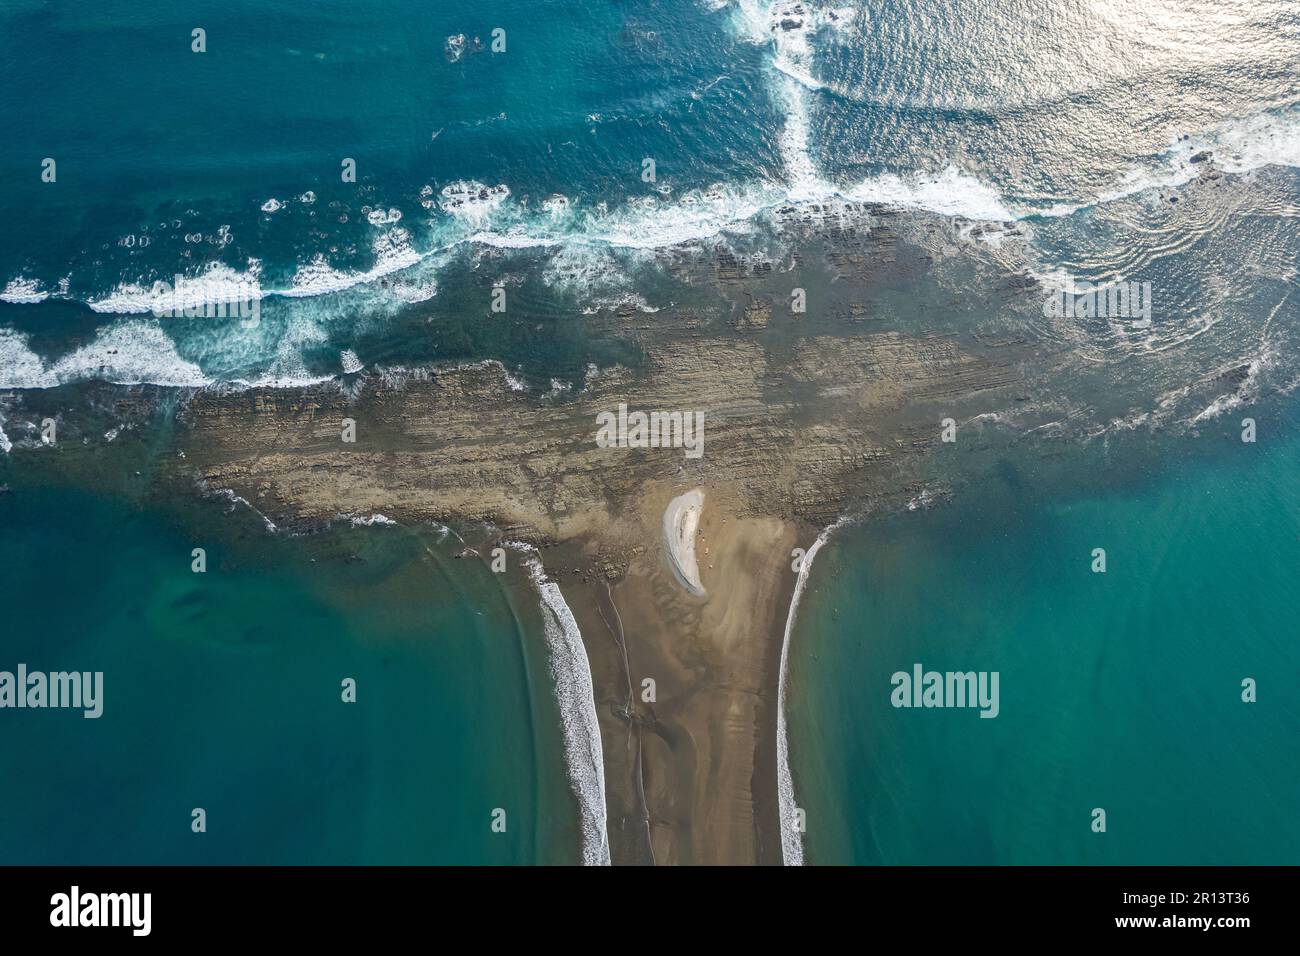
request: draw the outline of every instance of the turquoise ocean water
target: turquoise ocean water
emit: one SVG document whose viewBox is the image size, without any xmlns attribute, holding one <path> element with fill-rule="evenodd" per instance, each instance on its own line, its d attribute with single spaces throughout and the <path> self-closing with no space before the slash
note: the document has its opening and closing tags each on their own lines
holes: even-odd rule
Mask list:
<svg viewBox="0 0 1300 956">
<path fill-rule="evenodd" d="M 25 783 L 0 794 L 0 862 L 568 862 L 577 858 L 578 825 L 533 591 L 454 558 L 436 529 L 349 528 L 305 540 L 267 532 L 243 509 L 158 502 L 112 491 L 140 462 L 92 493 L 46 484 L 14 463 L 38 439 L 22 424 L 24 394 L 93 380 L 178 386 L 303 383 L 336 377 L 346 348 L 370 368 L 494 358 L 533 391 L 581 381 L 589 365 L 637 364 L 635 349 L 587 334 L 588 314 L 695 307 L 706 321 L 727 322 L 730 305 L 696 276 L 724 253 L 768 270 L 773 282 L 842 288 L 830 265 L 804 258 L 806 233 L 862 226 L 850 204 L 885 203 L 931 263 L 925 275 L 876 290 L 864 308 L 874 330 L 1035 341 L 1075 359 L 1008 408 L 990 409 L 989 437 L 936 462 L 935 486 L 963 477 L 951 501 L 839 531 L 818 560 L 792 647 L 790 729 L 797 798 L 809 813 L 809 860 L 904 862 L 1263 862 L 1295 859 L 1294 639 L 1295 469 L 1300 181 L 1300 14 L 1288 0 L 1107 0 L 896 0 L 849 4 L 708 0 L 588 0 L 196 2 L 10 0 L 0 5 L 0 477 L 1 666 L 102 668 L 108 696 L 104 718 L 10 711 L 0 723 L 0 771 Z M 915 663 L 1001 671 L 1002 715 L 890 709 L 887 677 Z M 1043 322 L 1045 291 L 1118 280 L 1153 283 L 1155 321 L 1141 336 L 1107 321 Z M 1231 439 L 1239 416 L 1260 408 L 1261 440 L 1247 450 Z M 1073 436 L 1045 454 L 1038 429 L 1058 414 Z M 258 323 L 191 310 L 256 302 Z M 188 572 L 195 539 L 210 543 L 207 575 Z M 488 318 L 494 285 L 510 292 L 509 316 Z M 207 840 L 188 832 L 192 807 L 209 810 Z M 1106 575 L 1086 571 L 1092 547 L 1109 549 Z M 1259 703 L 1238 702 L 1243 676 L 1259 679 Z M 358 703 L 338 701 L 343 676 L 359 679 Z M 1110 813 L 1104 837 L 1087 829 L 1096 806 Z M 508 810 L 507 834 L 489 833 L 493 808 Z"/>
<path fill-rule="evenodd" d="M 6 863 L 420 864 L 559 863 L 577 860 L 576 816 L 557 730 L 559 721 L 543 648 L 531 633 L 534 596 L 505 591 L 485 565 L 469 570 L 437 536 L 395 528 L 342 529 L 303 540 L 268 535 L 248 512 L 227 517 L 218 505 L 179 517 L 85 492 L 17 485 L 0 498 L 0 579 L 14 602 L 3 626 L 4 669 L 103 671 L 103 715 L 90 720 L 73 710 L 5 710 L 0 765 L 5 780 L 0 860 Z M 207 572 L 192 573 L 190 553 L 197 545 L 207 548 Z M 193 809 L 206 810 L 207 832 L 191 832 Z M 356 681 L 356 703 L 342 702 L 343 679 Z M 490 829 L 495 809 L 506 810 L 504 834 Z"/>
<path fill-rule="evenodd" d="M 1295 438 L 1300 409 L 1292 401 L 1252 411 L 1270 432 L 1255 444 L 1243 444 L 1233 422 L 1187 442 L 1076 451 L 1068 484 L 1015 458 L 1000 458 L 986 478 L 946 505 L 840 530 L 815 563 L 792 649 L 790 738 L 799 799 L 808 812 L 807 852 L 810 862 L 910 864 L 1292 864 L 1300 857 L 1300 826 L 1291 810 L 1300 798 L 1300 751 L 1293 732 L 1300 717 L 1295 569 L 1300 563 L 1300 441 Z M 927 670 L 1000 672 L 1000 714 L 989 720 L 975 710 L 894 708 L 891 676 L 918 663 Z M 1092 832 L 1094 808 L 1106 810 L 1106 833 Z M 1092 572 L 1094 548 L 1106 549 L 1106 572 Z M 1241 700 L 1246 677 L 1257 682 L 1257 702 Z"/>
</svg>

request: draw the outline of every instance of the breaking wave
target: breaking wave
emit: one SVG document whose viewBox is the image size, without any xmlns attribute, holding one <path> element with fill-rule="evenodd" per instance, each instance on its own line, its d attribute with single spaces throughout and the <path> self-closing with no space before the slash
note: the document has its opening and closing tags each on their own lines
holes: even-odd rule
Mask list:
<svg viewBox="0 0 1300 956">
<path fill-rule="evenodd" d="M 798 809 L 790 766 L 785 706 L 788 687 L 788 661 L 790 640 L 800 601 L 815 557 L 834 531 L 847 523 L 847 519 L 841 519 L 822 531 L 806 553 L 801 564 L 787 617 L 781 652 L 777 701 L 777 776 L 779 812 L 783 861 L 786 866 L 800 866 L 804 863 L 801 830 L 798 824 Z"/>
<path fill-rule="evenodd" d="M 526 553 L 525 566 L 539 595 L 555 690 L 562 718 L 565 755 L 571 783 L 580 807 L 582 835 L 582 860 L 584 865 L 609 865 L 611 861 L 608 836 L 603 757 L 590 668 L 578 626 L 558 586 L 548 578 L 535 549 L 525 544 L 510 543 Z"/>
</svg>

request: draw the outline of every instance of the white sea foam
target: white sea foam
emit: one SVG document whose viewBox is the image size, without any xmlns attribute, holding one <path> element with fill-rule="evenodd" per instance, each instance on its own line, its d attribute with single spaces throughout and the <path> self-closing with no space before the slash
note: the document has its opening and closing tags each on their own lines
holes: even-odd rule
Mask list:
<svg viewBox="0 0 1300 956">
<path fill-rule="evenodd" d="M 921 492 L 908 501 L 906 507 L 908 511 L 924 510 L 929 508 L 934 499 L 933 493 L 927 488 L 923 488 Z"/>
<path fill-rule="evenodd" d="M 521 249 L 542 248 L 559 245 L 564 241 L 559 237 L 530 231 L 527 227 L 521 224 L 512 227 L 503 232 L 489 231 L 478 231 L 469 236 L 467 242 L 502 249 Z"/>
<path fill-rule="evenodd" d="M 827 186 L 816 171 L 811 155 L 809 90 L 821 89 L 821 85 L 811 74 L 812 51 L 808 36 L 811 26 L 801 4 L 776 3 L 767 8 L 768 32 L 774 45 L 773 66 L 784 75 L 778 78 L 778 91 L 785 105 L 786 118 L 779 144 L 789 183 L 789 198 L 795 201 L 816 200 L 828 192 Z M 760 16 L 760 12 L 746 13 L 746 19 L 751 23 Z"/>
<path fill-rule="evenodd" d="M 20 276 L 11 279 L 0 293 L 0 301 L 12 304 L 36 304 L 45 300 L 49 293 L 44 291 L 37 280 L 27 277 Z"/>
<path fill-rule="evenodd" d="M 47 388 L 57 385 L 58 381 L 54 374 L 47 369 L 43 360 L 29 348 L 27 336 L 10 329 L 0 328 L 0 388 L 10 389 L 27 388 Z"/>
<path fill-rule="evenodd" d="M 2 426 L 3 424 L 3 419 L 0 419 L 0 453 L 8 454 L 12 449 L 12 443 L 4 431 Z"/>
<path fill-rule="evenodd" d="M 380 513 L 361 516 L 345 515 L 339 516 L 341 517 L 350 520 L 350 524 L 354 527 L 393 526 L 397 526 L 398 522 Z"/>
<path fill-rule="evenodd" d="M 437 281 L 432 278 L 410 281 L 399 278 L 388 286 L 388 291 L 397 299 L 408 304 L 413 304 L 428 301 L 437 295 L 438 289 Z"/>
<path fill-rule="evenodd" d="M 299 267 L 291 280 L 290 288 L 269 293 L 292 298 L 313 297 L 337 292 L 372 282 L 417 264 L 424 258 L 412 245 L 410 233 L 404 228 L 398 227 L 379 234 L 371 243 L 376 263 L 367 271 L 343 271 L 335 268 L 319 253 L 308 263 Z"/>
<path fill-rule="evenodd" d="M 412 381 L 430 381 L 440 373 L 469 369 L 493 369 L 501 375 L 502 382 L 509 391 L 528 391 L 528 386 L 524 381 L 509 372 L 501 361 L 494 359 L 486 359 L 475 362 L 464 362 L 453 365 L 439 364 L 408 366 L 375 366 L 372 370 L 387 387 L 400 390 Z"/>
<path fill-rule="evenodd" d="M 201 386 L 211 383 L 199 367 L 180 356 L 174 343 L 156 320 L 132 319 L 100 329 L 94 341 L 58 359 L 50 370 L 58 384 L 97 378 L 118 384 L 136 384 L 149 383 L 168 386 Z"/>
<path fill-rule="evenodd" d="M 1210 421 L 1231 410 L 1256 401 L 1259 397 L 1261 373 L 1271 369 L 1276 361 L 1276 354 L 1267 348 L 1249 362 L 1246 376 L 1232 391 L 1219 396 L 1204 409 L 1191 419 L 1190 424 L 1195 425 Z"/>
<path fill-rule="evenodd" d="M 542 281 L 546 286 L 581 293 L 585 296 L 622 289 L 628 282 L 618 259 L 609 248 L 590 244 L 570 243 L 557 249 L 549 256 L 542 274 Z"/>
<path fill-rule="evenodd" d="M 188 310 L 201 312 L 205 306 L 220 305 L 229 306 L 261 299 L 265 295 L 260 285 L 261 262 L 250 258 L 247 271 L 240 272 L 221 262 L 210 263 L 196 276 L 167 277 L 147 287 L 134 283 L 119 284 L 107 297 L 86 303 L 93 311 L 110 314 L 141 314 L 146 313 L 178 315 Z"/>
<path fill-rule="evenodd" d="M 300 266 L 285 289 L 264 289 L 261 285 L 261 262 L 250 258 L 248 270 L 241 272 L 219 262 L 210 263 L 194 276 L 171 277 L 147 287 L 138 283 L 121 283 L 107 296 L 87 303 L 93 311 L 111 314 L 182 314 L 188 310 L 202 313 L 205 307 L 259 301 L 271 296 L 299 298 L 327 295 L 372 282 L 420 263 L 424 257 L 413 248 L 409 231 L 399 227 L 381 232 L 371 243 L 376 262 L 370 269 L 362 271 L 344 271 L 334 268 L 321 254 Z M 436 293 L 436 285 L 431 289 L 422 285 L 412 301 L 422 301 Z"/>
<path fill-rule="evenodd" d="M 541 206 L 544 212 L 554 220 L 560 220 L 568 214 L 571 208 L 571 203 L 568 197 L 558 193 L 553 194 L 542 201 Z"/>
<path fill-rule="evenodd" d="M 550 654 L 550 663 L 562 719 L 565 754 L 572 786 L 580 806 L 582 834 L 582 860 L 585 865 L 609 865 L 611 861 L 608 837 L 603 758 L 590 667 L 577 623 L 558 586 L 547 577 L 535 548 L 510 541 L 509 546 L 526 551 L 525 564 L 532 582 L 539 592 L 545 634 Z"/>
<path fill-rule="evenodd" d="M 360 371 L 364 368 L 364 364 L 360 359 L 355 351 L 347 348 L 340 353 L 340 362 L 342 370 L 346 374 L 353 374 Z"/>
<path fill-rule="evenodd" d="M 287 297 L 309 297 L 344 290 L 365 281 L 363 276 L 335 269 L 322 254 L 317 254 L 311 261 L 299 266 L 290 281 L 290 287 L 280 293 Z"/>
<path fill-rule="evenodd" d="M 1215 162 L 1224 170 L 1236 173 L 1245 172 L 1271 165 L 1300 167 L 1300 109 L 1294 108 L 1284 112 L 1261 114 L 1229 122 L 1212 131 L 1204 141 L 1204 147 L 1213 150 Z M 1194 149 L 1201 144 L 1193 139 L 1188 148 Z"/>
<path fill-rule="evenodd" d="M 251 380 L 245 380 L 238 383 L 245 386 L 279 388 L 303 387 L 330 381 L 333 375 L 313 375 L 306 367 L 303 357 L 304 350 L 309 347 L 323 345 L 328 339 L 327 334 L 319 325 L 307 318 L 296 318 L 277 341 L 275 355 L 270 365 L 262 374 Z"/>
<path fill-rule="evenodd" d="M 510 189 L 503 184 L 491 187 L 473 180 L 462 180 L 447 185 L 440 191 L 441 199 L 438 204 L 440 209 L 452 216 L 472 222 L 480 222 L 486 219 L 504 203 L 510 195 Z"/>
<path fill-rule="evenodd" d="M 527 390 L 527 385 L 523 380 L 510 374 L 501 363 L 496 363 L 501 367 L 507 387 L 512 391 L 518 392 Z"/>
<path fill-rule="evenodd" d="M 1300 108 L 1292 107 L 1281 111 L 1267 111 L 1247 117 L 1233 119 L 1210 129 L 1175 139 L 1165 151 L 1126 170 L 1113 185 L 1091 200 L 1080 203 L 1057 203 L 1045 209 L 1025 209 L 1020 215 L 1068 216 L 1088 207 L 1118 201 L 1150 191 L 1179 188 L 1214 168 L 1233 174 L 1244 174 L 1270 166 L 1300 167 Z"/>
<path fill-rule="evenodd" d="M 652 306 L 642 295 L 635 293 L 628 292 L 610 296 L 597 297 L 593 300 L 593 304 L 583 309 L 583 313 L 589 315 L 597 314 L 602 310 L 609 310 L 616 311 L 626 308 L 631 308 L 645 314 L 653 314 L 660 311 L 660 307 Z"/>
<path fill-rule="evenodd" d="M 818 80 L 804 67 L 798 63 L 791 60 L 786 56 L 778 54 L 773 60 L 773 65 L 776 69 L 806 88 L 815 91 L 825 89 L 825 84 Z"/>
<path fill-rule="evenodd" d="M 946 215 L 978 220 L 1007 221 L 1019 218 L 1007 206 L 996 188 L 951 165 L 939 173 L 883 174 L 842 190 L 844 196 L 853 200 L 926 210 Z"/>
<path fill-rule="evenodd" d="M 728 230 L 749 228 L 749 224 L 758 214 L 779 204 L 785 197 L 785 191 L 772 184 L 755 184 L 739 186 L 716 184 L 706 189 L 688 191 L 675 203 L 650 196 L 607 213 L 589 211 L 578 215 L 583 240 L 628 249 L 655 249 L 676 246 L 714 237 Z"/>
<path fill-rule="evenodd" d="M 749 231 L 751 222 L 756 216 L 786 200 L 786 191 L 774 184 L 750 184 L 739 186 L 716 184 L 706 189 L 689 191 L 674 202 L 655 196 L 638 198 L 612 210 L 602 204 L 593 208 L 576 209 L 565 215 L 570 227 L 565 231 L 557 231 L 551 223 L 516 224 L 503 231 L 481 230 L 469 235 L 464 241 L 498 248 L 515 249 L 560 247 L 567 256 L 581 255 L 584 249 L 600 252 L 606 249 L 652 250 L 677 246 L 715 237 L 724 232 L 734 230 Z"/>
<path fill-rule="evenodd" d="M 511 391 L 527 391 L 526 383 L 511 374 L 499 359 L 485 359 L 475 362 L 462 362 L 450 367 L 420 366 L 386 366 L 375 369 L 381 378 L 389 387 L 401 388 L 409 381 L 429 381 L 440 370 L 492 369 L 499 372 L 506 387 Z"/>
<path fill-rule="evenodd" d="M 786 866 L 803 865 L 803 848 L 801 832 L 797 827 L 797 805 L 789 762 L 789 752 L 785 713 L 788 679 L 788 659 L 790 640 L 800 601 L 815 557 L 834 531 L 848 522 L 842 518 L 822 531 L 804 555 L 788 612 L 781 653 L 777 702 L 777 769 L 778 797 L 783 861 Z"/>
<path fill-rule="evenodd" d="M 236 506 L 243 505 L 260 517 L 267 531 L 273 533 L 278 531 L 276 524 L 263 512 L 244 498 L 229 488 L 223 488 L 210 493 L 217 497 L 230 502 L 231 506 L 229 510 L 233 511 Z M 206 493 L 208 490 L 204 482 L 200 482 L 200 486 Z"/>
</svg>

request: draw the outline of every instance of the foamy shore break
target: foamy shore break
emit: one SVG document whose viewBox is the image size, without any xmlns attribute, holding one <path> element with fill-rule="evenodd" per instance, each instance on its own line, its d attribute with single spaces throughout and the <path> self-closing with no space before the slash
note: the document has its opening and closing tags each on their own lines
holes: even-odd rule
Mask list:
<svg viewBox="0 0 1300 956">
<path fill-rule="evenodd" d="M 676 577 L 691 594 L 700 597 L 705 596 L 706 592 L 700 579 L 696 553 L 696 541 L 704 499 L 703 490 L 694 489 L 673 499 L 664 511 L 663 528 L 664 542 L 668 559 Z"/>
</svg>

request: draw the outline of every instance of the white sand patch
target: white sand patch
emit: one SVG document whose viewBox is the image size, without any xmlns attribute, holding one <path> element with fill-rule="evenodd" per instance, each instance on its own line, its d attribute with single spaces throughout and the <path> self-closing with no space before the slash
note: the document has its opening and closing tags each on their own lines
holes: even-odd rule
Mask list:
<svg viewBox="0 0 1300 956">
<path fill-rule="evenodd" d="M 664 541 L 670 564 L 676 576 L 686 589 L 694 595 L 703 597 L 706 592 L 700 580 L 696 554 L 696 540 L 705 496 L 701 489 L 695 489 L 673 499 L 666 508 L 663 518 Z"/>
</svg>

